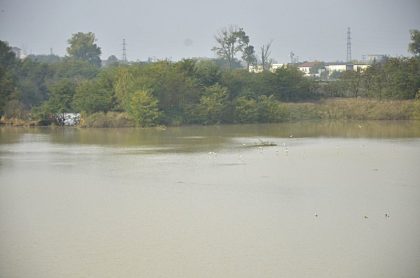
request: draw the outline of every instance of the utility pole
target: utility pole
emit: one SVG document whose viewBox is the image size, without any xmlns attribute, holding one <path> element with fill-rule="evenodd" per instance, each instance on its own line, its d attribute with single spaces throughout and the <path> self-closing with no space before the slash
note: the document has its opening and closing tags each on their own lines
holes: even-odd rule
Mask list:
<svg viewBox="0 0 420 278">
<path fill-rule="evenodd" d="M 124 38 L 123 41 L 123 47 L 122 51 L 123 51 L 122 57 L 122 61 L 123 63 L 127 63 L 126 48 L 126 42 Z"/>
<path fill-rule="evenodd" d="M 346 59 L 347 63 L 351 63 L 352 59 L 351 50 L 351 31 L 349 26 L 347 29 L 347 55 Z"/>
</svg>

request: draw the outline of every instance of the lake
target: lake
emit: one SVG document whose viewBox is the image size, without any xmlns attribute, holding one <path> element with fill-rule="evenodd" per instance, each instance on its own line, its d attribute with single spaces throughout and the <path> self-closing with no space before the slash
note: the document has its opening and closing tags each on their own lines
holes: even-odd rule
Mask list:
<svg viewBox="0 0 420 278">
<path fill-rule="evenodd" d="M 13 128 L 0 127 L 0 277 L 56 278 L 61 277 L 263 277 L 420 277 L 420 122 L 304 122 L 299 123 L 255 125 L 197 126 L 141 129 Z"/>
</svg>

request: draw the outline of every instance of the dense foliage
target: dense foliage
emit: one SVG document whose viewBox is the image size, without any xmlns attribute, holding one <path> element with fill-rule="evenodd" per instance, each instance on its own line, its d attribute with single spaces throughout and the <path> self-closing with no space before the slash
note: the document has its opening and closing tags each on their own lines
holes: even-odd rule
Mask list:
<svg viewBox="0 0 420 278">
<path fill-rule="evenodd" d="M 121 64 L 111 59 L 107 66 L 99 67 L 100 48 L 94 44 L 95 38 L 93 34 L 77 33 L 69 41 L 70 45 L 68 51 L 70 56 L 62 58 L 52 55 L 31 56 L 23 60 L 17 59 L 8 44 L 0 40 L 0 116 L 42 120 L 45 123 L 53 121 L 56 114 L 70 112 L 80 112 L 86 117 L 93 115 L 95 125 L 102 121 L 106 127 L 120 124 L 135 123 L 140 126 L 196 124 L 277 122 L 290 119 L 290 112 L 286 111 L 284 103 L 311 102 L 326 98 L 335 97 L 403 100 L 420 98 L 420 57 L 404 58 L 391 58 L 383 62 L 374 64 L 365 71 L 359 72 L 345 72 L 335 81 L 323 82 L 304 77 L 303 73 L 293 66 L 280 68 L 273 72 L 250 73 L 246 68 L 232 69 L 235 58 L 232 52 L 225 57 L 230 67 L 225 66 L 218 60 L 194 60 L 188 59 L 177 62 L 163 61 L 148 63 Z M 231 41 L 238 51 L 250 47 L 248 38 L 242 29 L 224 35 L 234 35 Z M 248 57 L 243 56 L 246 66 L 252 63 L 254 53 L 249 49 Z M 414 54 L 418 54 L 414 43 L 409 45 Z M 417 33 L 412 32 L 413 39 L 417 39 Z"/>
<path fill-rule="evenodd" d="M 352 71 L 344 72 L 336 82 L 330 82 L 323 90 L 327 96 L 344 97 L 362 97 L 373 98 L 381 100 L 389 99 L 396 100 L 413 99 L 420 98 L 420 57 L 413 57 L 411 58 L 390 58 L 385 61 L 380 63 L 376 63 L 372 65 L 364 71 L 354 72 Z"/>
</svg>

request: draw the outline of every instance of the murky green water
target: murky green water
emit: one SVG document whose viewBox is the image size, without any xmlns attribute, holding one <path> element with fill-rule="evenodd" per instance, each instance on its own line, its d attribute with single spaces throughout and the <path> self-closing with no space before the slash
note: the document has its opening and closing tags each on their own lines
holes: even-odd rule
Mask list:
<svg viewBox="0 0 420 278">
<path fill-rule="evenodd" d="M 406 122 L 377 122 L 373 123 L 301 123 L 291 124 L 169 128 L 165 130 L 153 129 L 46 129 L 0 128 L 0 277 L 242 277 L 420 277 L 420 123 Z M 257 147 L 262 142 L 271 142 L 278 146 Z"/>
</svg>

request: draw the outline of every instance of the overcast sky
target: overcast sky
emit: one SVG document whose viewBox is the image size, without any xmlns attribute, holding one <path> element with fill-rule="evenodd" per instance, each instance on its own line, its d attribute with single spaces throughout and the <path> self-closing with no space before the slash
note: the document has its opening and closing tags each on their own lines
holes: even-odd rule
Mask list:
<svg viewBox="0 0 420 278">
<path fill-rule="evenodd" d="M 76 32 L 94 32 L 97 38 L 97 44 L 102 48 L 102 60 L 112 55 L 122 58 L 122 41 L 124 37 L 127 42 L 127 59 L 132 60 L 145 60 L 149 57 L 177 59 L 196 57 L 215 57 L 211 49 L 215 43 L 214 36 L 221 28 L 231 25 L 241 26 L 250 37 L 251 43 L 258 49 L 263 44 L 272 40 L 272 57 L 280 62 L 288 62 L 290 50 L 294 52 L 300 61 L 309 60 L 337 61 L 346 59 L 346 37 L 347 27 L 351 27 L 352 37 L 352 58 L 359 59 L 366 54 L 387 54 L 393 56 L 408 56 L 409 29 L 420 29 L 420 0 L 297 0 L 293 1 L 271 0 L 260 1 L 256 0 L 173 0 L 120 0 L 116 1 L 106 0 L 0 0 L 0 40 L 8 41 L 10 45 L 22 48 L 29 54 L 48 54 L 51 47 L 54 53 L 62 56 L 66 55 L 67 40 Z"/>
</svg>

